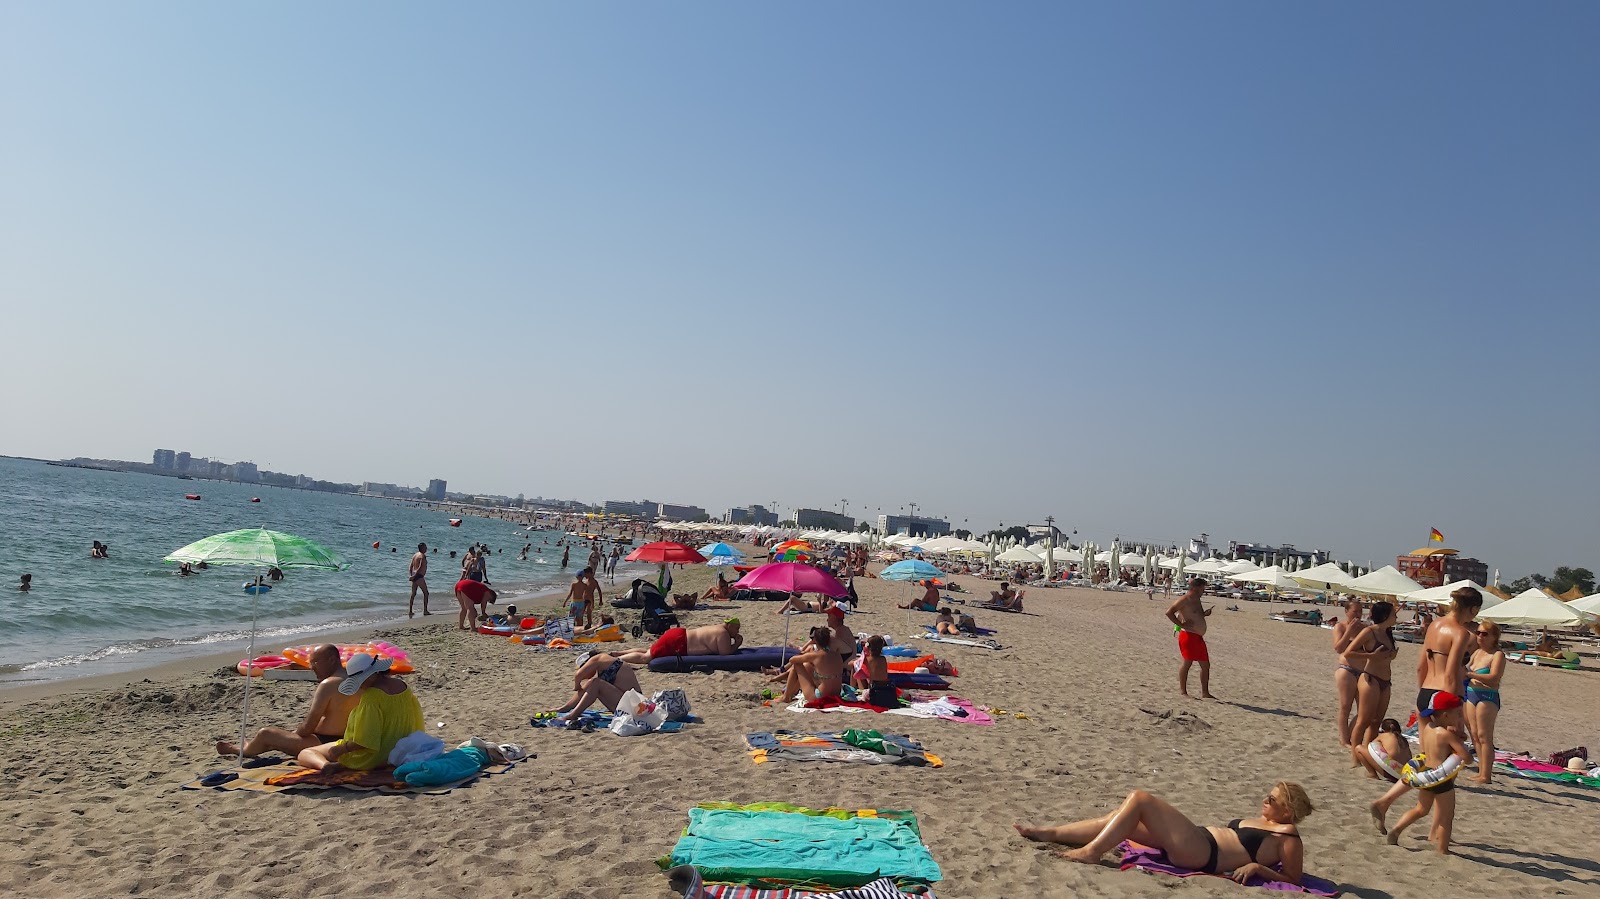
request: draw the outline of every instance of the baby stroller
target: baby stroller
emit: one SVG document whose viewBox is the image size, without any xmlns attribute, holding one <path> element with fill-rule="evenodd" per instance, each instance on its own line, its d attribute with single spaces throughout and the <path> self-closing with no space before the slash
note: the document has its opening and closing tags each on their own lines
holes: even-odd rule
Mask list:
<svg viewBox="0 0 1600 899">
<path fill-rule="evenodd" d="M 634 627 L 631 631 L 634 637 L 642 637 L 646 632 L 658 637 L 670 628 L 680 626 L 678 618 L 670 608 L 666 599 L 659 593 L 651 591 L 639 591 L 643 594 L 641 621 L 640 625 Z"/>
</svg>

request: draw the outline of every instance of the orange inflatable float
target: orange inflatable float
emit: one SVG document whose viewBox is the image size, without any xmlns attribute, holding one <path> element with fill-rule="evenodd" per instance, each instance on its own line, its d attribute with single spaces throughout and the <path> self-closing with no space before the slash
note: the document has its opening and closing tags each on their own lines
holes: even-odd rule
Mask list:
<svg viewBox="0 0 1600 899">
<path fill-rule="evenodd" d="M 407 653 L 394 645 L 383 641 L 375 641 L 362 645 L 338 645 L 341 663 L 347 662 L 352 655 L 361 653 L 388 658 L 392 661 L 390 671 L 397 674 L 412 673 L 415 669 L 411 664 Z M 285 648 L 280 655 L 294 666 L 309 669 L 311 652 L 315 649 L 314 645 Z"/>
</svg>

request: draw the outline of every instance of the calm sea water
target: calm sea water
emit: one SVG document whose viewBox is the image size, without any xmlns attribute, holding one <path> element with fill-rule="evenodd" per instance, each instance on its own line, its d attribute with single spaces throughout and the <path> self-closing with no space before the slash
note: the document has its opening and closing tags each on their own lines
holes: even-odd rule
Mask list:
<svg viewBox="0 0 1600 899">
<path fill-rule="evenodd" d="M 126 669 L 184 656 L 245 646 L 252 606 L 242 588 L 253 569 L 216 567 L 184 579 L 162 557 L 209 534 L 250 527 L 266 527 L 310 538 L 338 551 L 352 566 L 341 572 L 294 571 L 260 599 L 257 647 L 263 653 L 294 644 L 293 635 L 334 627 L 373 624 L 406 617 L 408 559 L 419 541 L 441 550 L 429 557 L 433 612 L 455 615 L 453 588 L 461 564 L 447 555 L 480 541 L 498 551 L 489 564 L 489 577 L 506 602 L 564 586 L 571 574 L 560 569 L 559 534 L 522 532 L 512 522 L 468 517 L 458 529 L 449 527 L 446 514 L 392 501 L 261 486 L 78 469 L 0 458 L 0 679 L 10 682 L 59 678 Z M 88 552 L 94 539 L 110 545 L 110 559 L 92 560 Z M 22 572 L 33 573 L 33 589 L 25 594 L 16 589 Z M 515 561 L 522 544 L 534 543 L 529 562 Z M 202 501 L 184 500 L 187 492 L 201 493 Z"/>
</svg>

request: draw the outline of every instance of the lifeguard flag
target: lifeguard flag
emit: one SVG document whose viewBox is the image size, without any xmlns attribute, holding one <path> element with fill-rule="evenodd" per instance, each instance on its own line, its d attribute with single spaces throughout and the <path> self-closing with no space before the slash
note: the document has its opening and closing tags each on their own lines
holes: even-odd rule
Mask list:
<svg viewBox="0 0 1600 899">
<path fill-rule="evenodd" d="M 1430 528 L 1430 542 L 1435 542 L 1444 543 L 1444 535 L 1436 528 Z"/>
</svg>

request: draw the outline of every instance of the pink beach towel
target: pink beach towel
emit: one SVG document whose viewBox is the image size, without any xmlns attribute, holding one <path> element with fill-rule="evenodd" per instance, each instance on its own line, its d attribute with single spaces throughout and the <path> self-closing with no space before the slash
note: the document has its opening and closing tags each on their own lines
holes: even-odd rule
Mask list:
<svg viewBox="0 0 1600 899">
<path fill-rule="evenodd" d="M 1124 854 L 1121 864 L 1121 869 L 1137 868 L 1148 872 L 1158 872 L 1180 877 L 1186 877 L 1199 875 L 1227 877 L 1223 874 L 1210 875 L 1192 868 L 1185 868 L 1174 865 L 1168 860 L 1164 851 L 1125 840 L 1120 847 Z M 1306 893 L 1326 897 L 1336 897 L 1342 894 L 1337 884 L 1303 873 L 1301 886 L 1283 882 L 1271 882 L 1253 878 L 1244 885 L 1283 892 Z"/>
</svg>

